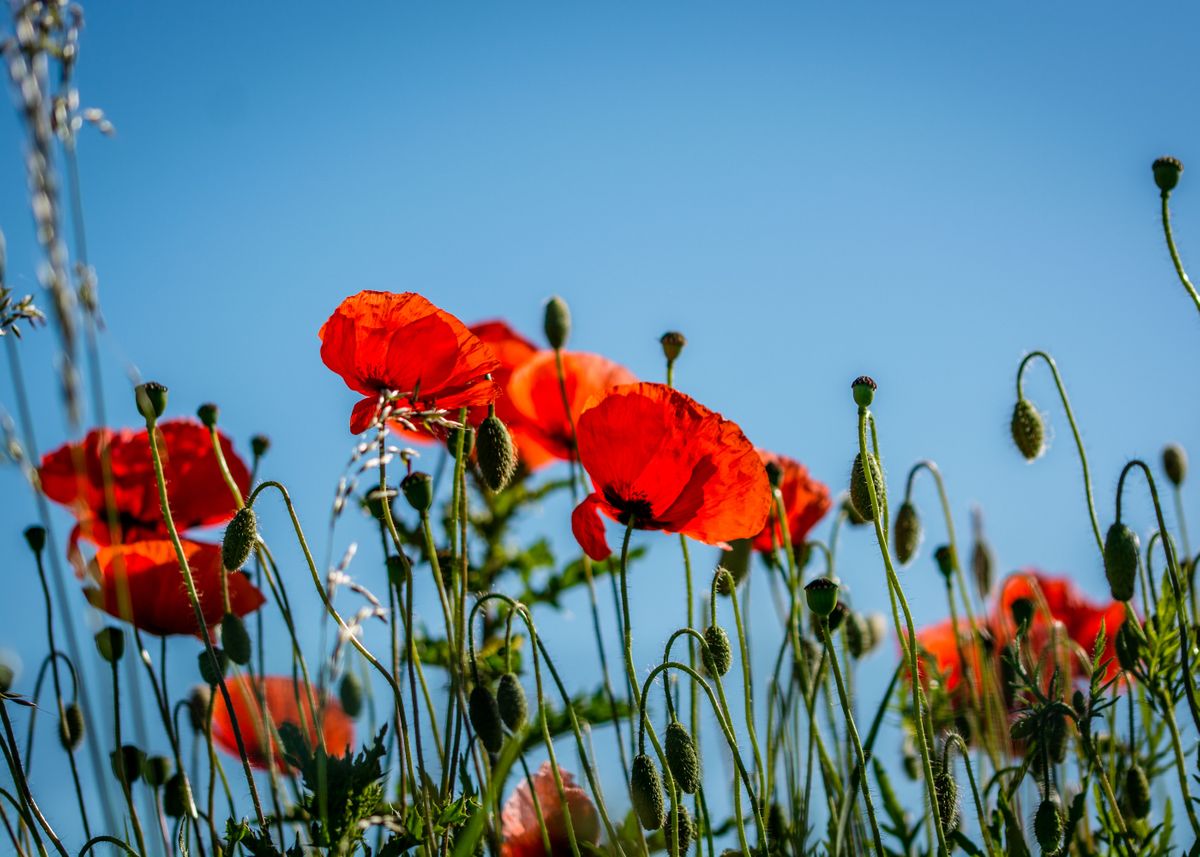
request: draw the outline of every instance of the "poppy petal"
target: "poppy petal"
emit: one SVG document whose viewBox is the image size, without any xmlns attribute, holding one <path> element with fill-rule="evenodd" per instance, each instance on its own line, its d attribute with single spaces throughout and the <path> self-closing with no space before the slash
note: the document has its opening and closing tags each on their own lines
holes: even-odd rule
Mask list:
<svg viewBox="0 0 1200 857">
<path fill-rule="evenodd" d="M 572 531 L 577 541 L 587 555 L 594 561 L 600 562 L 609 558 L 612 553 L 606 538 L 604 524 L 599 512 L 602 502 L 599 496 L 593 493 L 584 499 L 572 512 Z"/>
</svg>

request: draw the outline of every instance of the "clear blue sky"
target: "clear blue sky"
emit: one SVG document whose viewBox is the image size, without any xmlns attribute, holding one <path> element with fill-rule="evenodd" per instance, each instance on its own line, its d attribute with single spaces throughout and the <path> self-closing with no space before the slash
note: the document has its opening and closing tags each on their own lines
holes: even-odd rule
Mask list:
<svg viewBox="0 0 1200 857">
<path fill-rule="evenodd" d="M 837 491 L 844 487 L 856 443 L 849 380 L 866 371 L 880 382 L 876 411 L 894 499 L 911 462 L 932 456 L 943 468 L 964 541 L 970 504 L 981 504 L 1003 570 L 1029 564 L 1073 574 L 1096 597 L 1105 593 L 1067 423 L 1041 367 L 1026 386 L 1057 434 L 1046 459 L 1027 467 L 1006 438 L 1017 362 L 1029 348 L 1050 349 L 1063 369 L 1092 460 L 1102 524 L 1111 519 L 1115 481 L 1122 463 L 1178 439 L 1199 453 L 1196 400 L 1183 378 L 1200 353 L 1200 325 L 1172 271 L 1159 230 L 1150 161 L 1167 152 L 1200 166 L 1194 43 L 1200 12 L 1187 4 L 1130 5 L 835 4 L 666 2 L 650 4 L 381 4 L 349 11 L 318 3 L 90 4 L 79 73 L 83 105 L 103 107 L 119 131 L 111 141 L 87 134 L 81 152 L 89 243 L 109 327 L 104 343 L 113 420 L 135 423 L 126 368 L 169 384 L 175 414 L 214 399 L 241 449 L 260 430 L 275 441 L 265 472 L 287 481 L 323 554 L 329 501 L 352 442 L 345 425 L 354 396 L 320 362 L 315 331 L 342 297 L 364 288 L 419 291 L 468 322 L 500 315 L 536 335 L 543 299 L 558 292 L 573 306 L 575 348 L 604 352 L 650 380 L 662 377 L 657 335 L 678 328 L 690 341 L 676 373 L 680 387 L 741 423 L 754 442 L 802 459 Z M 5 512 L 0 547 L 9 558 L 0 640 L 34 668 L 42 647 L 38 589 L 19 536 L 34 510 L 13 468 L 0 472 Z M 16 116 L 0 114 L 0 224 L 8 235 L 10 283 L 34 292 L 36 263 Z M 657 548 L 637 579 L 639 664 L 646 665 L 671 628 L 658 607 L 681 581 L 672 542 L 645 536 Z M 63 441 L 48 330 L 23 343 L 44 449 Z M 929 483 L 918 491 L 928 528 L 924 553 L 904 576 L 920 620 L 940 619 L 945 610 L 929 553 L 943 539 Z M 840 568 L 858 607 L 883 609 L 882 571 L 869 536 L 846 538 Z M 565 659 L 590 668 L 585 600 L 546 622 Z M 1200 194 L 1189 171 L 1175 197 L 1177 235 L 1186 258 L 1200 259 Z M 382 591 L 368 530 L 353 521 L 335 534 L 333 554 L 363 538 L 357 571 Z M 570 547 L 565 507 L 551 506 L 539 522 Z M 1151 520 L 1143 487 L 1133 487 L 1128 514 L 1142 528 Z M 864 695 L 891 664 L 891 651 L 867 663 Z M 268 515 L 269 539 L 287 545 L 282 519 Z M 172 648 L 186 665 L 193 642 Z M 6 372 L 0 402 L 13 408 Z M 295 564 L 293 592 L 306 585 Z"/>
</svg>

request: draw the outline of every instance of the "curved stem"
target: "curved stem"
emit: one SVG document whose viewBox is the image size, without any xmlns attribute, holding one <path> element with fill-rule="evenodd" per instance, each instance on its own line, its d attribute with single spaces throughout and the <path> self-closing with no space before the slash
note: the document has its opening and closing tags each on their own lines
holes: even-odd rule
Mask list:
<svg viewBox="0 0 1200 857">
<path fill-rule="evenodd" d="M 1175 271 L 1182 284 L 1198 310 L 1200 310 L 1200 296 L 1187 275 L 1174 241 L 1170 218 L 1169 201 L 1169 191 L 1163 191 L 1161 195 L 1161 218 L 1165 238 Z"/>
</svg>

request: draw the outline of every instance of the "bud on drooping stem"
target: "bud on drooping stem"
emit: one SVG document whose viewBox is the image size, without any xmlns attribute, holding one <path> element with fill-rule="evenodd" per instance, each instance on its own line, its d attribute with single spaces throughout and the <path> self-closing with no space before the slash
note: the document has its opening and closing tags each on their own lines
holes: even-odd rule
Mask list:
<svg viewBox="0 0 1200 857">
<path fill-rule="evenodd" d="M 1028 399 L 1021 397 L 1015 405 L 1011 421 L 1011 432 L 1015 445 L 1027 461 L 1033 461 L 1041 455 L 1044 449 L 1044 424 L 1040 414 Z"/>
<path fill-rule="evenodd" d="M 640 823 L 645 830 L 658 830 L 664 825 L 665 814 L 662 782 L 657 767 L 649 756 L 643 753 L 637 755 L 632 762 L 630 785 L 632 804 Z"/>
<path fill-rule="evenodd" d="M 562 298 L 555 296 L 549 299 L 545 305 L 544 324 L 544 331 L 551 348 L 558 350 L 564 347 L 569 336 L 571 323 L 570 311 L 567 304 Z"/>
<path fill-rule="evenodd" d="M 855 456 L 850 479 L 850 501 L 857 513 L 866 521 L 873 521 L 875 514 L 872 506 L 870 489 L 867 482 L 868 474 L 864 467 L 862 453 Z M 875 498 L 882 511 L 886 489 L 882 471 L 873 453 L 867 453 L 867 465 L 874 488 Z"/>
<path fill-rule="evenodd" d="M 1126 805 L 1133 816 L 1140 819 L 1148 817 L 1151 807 L 1151 798 L 1149 782 L 1145 770 L 1136 762 L 1131 765 L 1126 774 L 1124 796 Z"/>
<path fill-rule="evenodd" d="M 687 729 L 677 720 L 672 719 L 667 728 L 664 741 L 664 752 L 670 771 L 682 790 L 689 794 L 694 794 L 700 785 L 700 767 L 695 745 Z"/>
<path fill-rule="evenodd" d="M 64 706 L 59 725 L 59 739 L 63 748 L 69 752 L 73 752 L 81 744 L 85 731 L 85 722 L 82 710 L 76 703 L 72 702 Z"/>
<path fill-rule="evenodd" d="M 1127 602 L 1133 597 L 1139 560 L 1139 541 L 1137 536 L 1126 524 L 1114 523 L 1107 532 L 1104 544 L 1104 560 L 1105 572 L 1112 596 L 1115 600 Z"/>
<path fill-rule="evenodd" d="M 1182 485 L 1186 477 L 1188 460 L 1185 450 L 1179 444 L 1173 443 L 1167 445 L 1162 452 L 1162 466 L 1170 482 L 1177 487 Z"/>
<path fill-rule="evenodd" d="M 710 625 L 703 633 L 705 639 L 706 649 L 704 655 L 704 664 L 710 673 L 716 676 L 724 676 L 729 670 L 732 664 L 732 650 L 728 635 L 719 625 Z"/>
<path fill-rule="evenodd" d="M 481 684 L 474 687 L 469 698 L 469 719 L 483 746 L 491 753 L 498 753 L 502 748 L 504 737 L 500 712 L 496 698 L 486 686 Z"/>
<path fill-rule="evenodd" d="M 509 483 L 515 473 L 517 465 L 517 452 L 508 429 L 493 412 L 479 425 L 476 442 L 479 470 L 484 482 L 491 491 L 496 492 L 503 490 Z"/>
<path fill-rule="evenodd" d="M 258 537 L 256 514 L 251 506 L 245 506 L 237 511 L 226 528 L 222 543 L 222 561 L 224 569 L 229 572 L 239 571 L 249 559 Z"/>
<path fill-rule="evenodd" d="M 232 662 L 241 665 L 249 664 L 252 652 L 251 641 L 243 620 L 235 614 L 226 613 L 221 621 L 222 633 L 221 639 L 223 647 Z"/>
<path fill-rule="evenodd" d="M 907 565 L 915 555 L 921 539 L 922 531 L 920 519 L 916 508 L 911 502 L 906 500 L 900 507 L 897 513 L 893 529 L 894 543 L 897 558 L 901 565 Z"/>
<path fill-rule="evenodd" d="M 524 690 L 518 678 L 514 673 L 506 672 L 500 678 L 497 691 L 497 701 L 500 715 L 505 725 L 514 733 L 526 723 L 528 709 Z"/>
<path fill-rule="evenodd" d="M 1063 820 L 1056 800 L 1048 795 L 1040 804 L 1036 813 L 1034 823 L 1035 836 L 1044 854 L 1053 854 L 1057 852 L 1061 843 L 1063 831 Z"/>
<path fill-rule="evenodd" d="M 960 813 L 957 782 L 943 764 L 936 764 L 933 778 L 934 791 L 937 803 L 943 835 L 950 836 L 958 829 L 960 821 Z"/>
</svg>

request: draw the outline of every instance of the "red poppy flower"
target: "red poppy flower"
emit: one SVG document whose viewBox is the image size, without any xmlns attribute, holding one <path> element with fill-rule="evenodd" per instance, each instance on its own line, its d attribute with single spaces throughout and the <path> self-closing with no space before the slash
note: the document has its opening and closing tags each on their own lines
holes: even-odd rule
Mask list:
<svg viewBox="0 0 1200 857">
<path fill-rule="evenodd" d="M 964 681 L 963 663 L 959 657 L 959 648 L 971 661 L 971 677 L 974 684 L 978 688 L 982 669 L 978 646 L 974 645 L 970 633 L 970 625 L 964 620 L 960 620 L 956 631 L 953 620 L 948 619 L 917 631 L 918 651 L 931 660 L 933 664 L 927 664 L 924 657 L 918 659 L 918 671 L 923 681 L 926 681 L 925 668 L 932 666 L 947 692 L 954 698 Z"/>
<path fill-rule="evenodd" d="M 580 460 L 592 479 L 595 490 L 573 511 L 572 526 L 576 539 L 590 557 L 598 562 L 610 556 L 600 512 L 624 525 L 632 520 L 637 528 L 680 533 L 711 545 L 755 535 L 765 526 L 772 495 L 761 460 L 739 427 L 680 392 L 661 384 L 641 383 L 616 387 L 580 415 L 577 424 Z"/>
<path fill-rule="evenodd" d="M 44 456 L 38 473 L 45 496 L 70 508 L 78 521 L 78 535 L 100 545 L 169 537 L 162 518 L 147 431 L 94 429 L 81 442 L 69 443 Z M 218 524 L 231 518 L 236 510 L 235 501 L 221 473 L 207 427 L 188 419 L 173 419 L 159 423 L 159 442 L 173 518 L 179 530 Z M 243 493 L 249 490 L 250 473 L 225 436 L 219 434 L 219 441 L 232 477 Z M 119 533 L 109 528 L 110 511 L 106 498 L 103 452 L 107 449 L 111 463 L 111 494 Z"/>
<path fill-rule="evenodd" d="M 805 466 L 790 458 L 760 449 L 758 454 L 764 465 L 775 463 L 782 471 L 781 491 L 792 545 L 799 548 L 811 530 L 831 507 L 830 493 L 826 485 L 812 478 Z M 768 524 L 754 537 L 753 549 L 767 554 L 784 544 L 774 507 L 772 503 Z"/>
<path fill-rule="evenodd" d="M 356 434 L 366 430 L 376 418 L 381 396 L 392 397 L 396 415 L 445 411 L 489 404 L 496 400 L 501 388 L 486 376 L 502 367 L 489 346 L 472 333 L 459 320 L 415 293 L 398 294 L 365 290 L 345 299 L 320 329 L 321 357 L 326 366 L 341 376 L 349 387 L 366 397 L 353 408 L 349 427 Z"/>
<path fill-rule="evenodd" d="M 515 417 L 510 427 L 519 449 L 521 460 L 529 470 L 534 470 L 554 460 L 571 460 L 574 441 L 571 422 L 564 406 L 554 351 L 542 351 L 525 362 L 512 373 L 507 392 Z M 600 355 L 584 353 L 562 352 L 563 375 L 572 418 L 578 420 L 587 405 L 614 387 L 637 382 L 632 372 Z"/>
<path fill-rule="evenodd" d="M 569 854 L 570 846 L 565 824 L 566 813 L 569 811 L 573 831 L 578 842 L 597 843 L 599 836 L 599 823 L 596 809 L 584 790 L 577 786 L 571 774 L 560 770 L 568 810 L 564 810 L 549 761 L 544 761 L 532 778 L 533 786 L 532 792 L 528 780 L 523 778 L 503 806 L 501 818 L 503 840 L 500 853 L 501 857 L 545 857 L 546 851 L 533 798 L 535 793 L 550 842 L 550 855 Z"/>
<path fill-rule="evenodd" d="M 225 679 L 250 765 L 259 768 L 269 768 L 268 741 L 276 767 L 283 769 L 289 767 L 273 733 L 286 723 L 294 724 L 313 746 L 316 742 L 315 720 L 320 719 L 323 744 L 330 756 L 343 756 L 354 746 L 354 722 L 331 696 L 322 696 L 302 682 L 295 682 L 290 677 L 274 676 L 253 678 L 243 675 Z M 211 734 L 214 742 L 230 755 L 239 755 L 231 718 L 222 695 L 215 694 Z M 265 702 L 265 712 L 259 701 L 260 694 Z M 319 708 L 314 712 L 314 699 Z"/>
<path fill-rule="evenodd" d="M 194 611 L 183 582 L 173 545 L 169 540 L 151 540 L 122 545 L 99 547 L 88 567 L 88 577 L 96 585 L 85 590 L 88 600 L 96 607 L 149 633 L 161 636 L 173 634 L 199 634 Z M 222 561 L 220 546 L 184 540 L 183 547 L 196 587 L 206 624 L 211 628 L 221 621 L 224 611 L 221 589 Z M 232 611 L 241 617 L 252 612 L 264 604 L 264 596 L 242 573 L 230 573 L 228 583 Z"/>
</svg>

